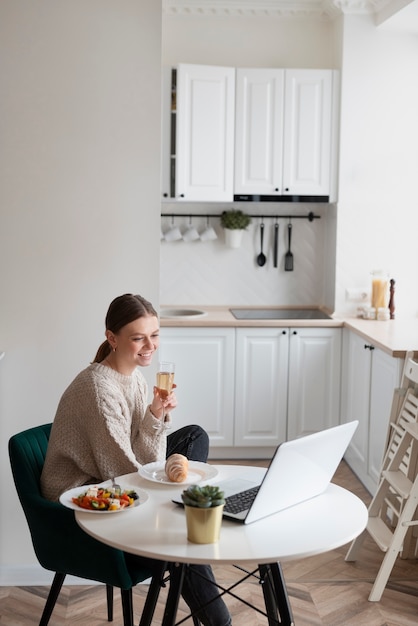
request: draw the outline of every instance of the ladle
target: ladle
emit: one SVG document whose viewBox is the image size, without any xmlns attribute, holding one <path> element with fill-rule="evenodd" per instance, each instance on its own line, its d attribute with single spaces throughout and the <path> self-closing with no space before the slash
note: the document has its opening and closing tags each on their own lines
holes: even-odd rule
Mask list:
<svg viewBox="0 0 418 626">
<path fill-rule="evenodd" d="M 264 229 L 264 225 L 263 221 L 260 225 L 260 252 L 258 256 L 257 257 L 257 263 L 260 267 L 265 265 L 266 261 L 266 257 L 263 252 L 263 247 Z"/>
</svg>

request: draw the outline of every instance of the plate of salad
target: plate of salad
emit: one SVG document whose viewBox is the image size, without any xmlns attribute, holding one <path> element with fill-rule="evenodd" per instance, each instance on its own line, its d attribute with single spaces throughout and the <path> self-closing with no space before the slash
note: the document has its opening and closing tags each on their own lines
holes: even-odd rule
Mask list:
<svg viewBox="0 0 418 626">
<path fill-rule="evenodd" d="M 135 508 L 143 504 L 149 497 L 147 492 L 141 488 L 115 490 L 111 485 L 101 484 L 95 485 L 87 485 L 81 486 L 68 490 L 61 495 L 59 499 L 62 504 L 72 510 L 102 515 L 117 513 Z"/>
</svg>

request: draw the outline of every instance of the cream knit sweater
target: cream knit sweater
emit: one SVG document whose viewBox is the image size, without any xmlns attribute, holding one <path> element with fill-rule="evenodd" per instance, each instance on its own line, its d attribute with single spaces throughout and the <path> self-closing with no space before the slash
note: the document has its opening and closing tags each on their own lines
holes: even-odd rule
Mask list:
<svg viewBox="0 0 418 626">
<path fill-rule="evenodd" d="M 150 411 L 147 401 L 148 388 L 145 379 L 138 368 L 128 377 L 100 364 L 93 363 L 80 373 L 68 387 L 61 398 L 54 420 L 41 479 L 42 495 L 51 500 L 57 500 L 62 492 L 77 486 L 101 481 L 135 471 L 143 464 L 164 460 L 166 453 L 166 427 Z"/>
</svg>

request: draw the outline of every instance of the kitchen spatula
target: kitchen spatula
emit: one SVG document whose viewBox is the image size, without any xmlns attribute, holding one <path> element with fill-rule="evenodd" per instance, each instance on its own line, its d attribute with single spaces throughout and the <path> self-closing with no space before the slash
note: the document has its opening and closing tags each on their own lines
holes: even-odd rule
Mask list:
<svg viewBox="0 0 418 626">
<path fill-rule="evenodd" d="M 288 225 L 288 249 L 285 255 L 285 271 L 293 271 L 293 255 L 291 251 L 291 241 L 292 229 L 292 225 L 290 222 Z"/>
</svg>

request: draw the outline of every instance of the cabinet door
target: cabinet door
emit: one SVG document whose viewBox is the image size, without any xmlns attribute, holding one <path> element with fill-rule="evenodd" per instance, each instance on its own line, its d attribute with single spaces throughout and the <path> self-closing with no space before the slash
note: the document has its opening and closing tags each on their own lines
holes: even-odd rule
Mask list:
<svg viewBox="0 0 418 626">
<path fill-rule="evenodd" d="M 236 115 L 235 138 L 235 172 L 234 193 L 238 195 L 255 195 L 259 194 L 270 195 L 282 195 L 283 112 L 284 92 L 284 70 L 276 69 L 237 69 L 236 77 Z"/>
<path fill-rule="evenodd" d="M 333 74 L 332 70 L 286 70 L 285 83 L 285 112 L 283 174 L 283 184 L 288 193 L 292 195 L 330 195 L 331 144 L 332 126 L 332 84 Z"/>
<path fill-rule="evenodd" d="M 286 439 L 287 391 L 288 343 L 288 330 L 277 328 L 238 328 L 236 332 L 236 368 L 235 391 L 235 434 L 234 443 L 238 446 L 274 446 Z"/>
<path fill-rule="evenodd" d="M 194 328 L 161 328 L 160 360 L 174 361 L 176 366 L 175 380 L 177 387 L 176 391 L 178 405 L 172 415 L 174 429 L 191 424 L 198 424 L 207 431 L 212 446 L 233 446 L 234 383 L 235 333 L 234 328 L 208 328 L 204 329 Z"/>
<path fill-rule="evenodd" d="M 177 69 L 177 116 L 176 139 L 176 199 L 187 201 L 233 201 L 234 110 L 235 106 L 235 68 L 205 66 L 182 64 Z"/>
<path fill-rule="evenodd" d="M 293 328 L 290 332 L 289 365 L 288 427 L 288 440 L 336 425 L 339 421 L 341 364 L 341 328 Z"/>
<path fill-rule="evenodd" d="M 344 347 L 343 382 L 341 416 L 341 421 L 345 423 L 354 420 L 358 420 L 359 424 L 345 455 L 346 461 L 364 484 L 366 480 L 367 470 L 369 429 L 370 393 L 371 371 L 371 351 L 368 347 L 368 343 L 360 336 L 344 328 Z"/>
<path fill-rule="evenodd" d="M 381 465 L 387 437 L 394 390 L 399 386 L 403 361 L 393 357 L 385 353 L 379 349 L 374 349 L 372 355 L 372 361 L 370 395 L 369 431 L 368 454 L 368 473 L 377 488 L 381 469 Z"/>
</svg>

